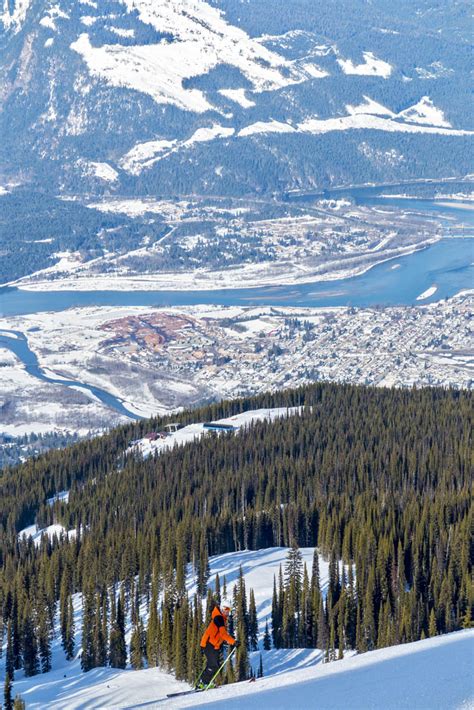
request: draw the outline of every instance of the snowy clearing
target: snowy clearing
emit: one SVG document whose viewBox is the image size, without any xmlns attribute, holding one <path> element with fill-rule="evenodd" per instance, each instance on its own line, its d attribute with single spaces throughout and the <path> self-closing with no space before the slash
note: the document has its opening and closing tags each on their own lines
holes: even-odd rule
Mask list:
<svg viewBox="0 0 474 710">
<path fill-rule="evenodd" d="M 204 423 L 195 423 L 186 426 L 171 433 L 163 439 L 159 439 L 152 441 L 145 437 L 145 438 L 132 442 L 129 447 L 129 451 L 138 452 L 145 458 L 159 452 L 165 451 L 173 448 L 176 446 L 181 446 L 199 439 L 211 430 L 205 428 Z M 301 412 L 301 407 L 293 407 L 291 408 L 281 408 L 250 410 L 228 418 L 217 420 L 212 424 L 233 427 L 229 431 L 237 431 L 258 421 L 272 421 L 276 419 L 295 415 Z"/>
<path fill-rule="evenodd" d="M 251 100 L 246 97 L 246 90 L 242 88 L 243 89 L 223 89 L 218 92 L 227 98 L 228 98 L 234 102 L 237 103 L 244 108 L 249 108 L 255 106 L 255 102 Z"/>
<path fill-rule="evenodd" d="M 258 133 L 297 133 L 322 134 L 335 131 L 356 130 L 377 130 L 389 132 L 416 133 L 423 133 L 458 136 L 471 135 L 472 131 L 448 128 L 441 125 L 439 115 L 437 124 L 431 125 L 424 125 L 429 120 L 421 121 L 418 112 L 401 117 L 415 122 L 409 123 L 376 115 L 374 106 L 368 106 L 372 113 L 360 112 L 361 106 L 357 107 L 348 106 L 348 110 L 352 111 L 351 115 L 326 119 L 308 118 L 294 127 L 288 123 L 273 120 L 266 122 L 260 121 L 241 129 L 237 135 L 243 137 Z M 417 123 L 412 116 L 418 117 Z"/>
<path fill-rule="evenodd" d="M 392 67 L 389 63 L 375 57 L 372 52 L 363 52 L 364 63 L 355 64 L 349 59 L 338 58 L 337 61 L 343 72 L 348 75 L 363 75 L 376 76 L 388 79 L 392 72 Z"/>
<path fill-rule="evenodd" d="M 242 29 L 228 23 L 220 10 L 209 5 L 202 0 L 194 0 L 183 13 L 181 0 L 163 0 L 158 3 L 151 0 L 122 0 L 130 12 L 137 12 L 140 21 L 151 26 L 160 33 L 173 35 L 174 42 L 162 41 L 156 44 L 127 46 L 116 44 L 94 47 L 87 33 L 83 33 L 69 46 L 82 56 L 91 74 L 113 86 L 133 89 L 149 95 L 158 104 L 172 104 L 184 110 L 202 113 L 213 108 L 203 90 L 184 88 L 185 80 L 206 74 L 219 65 L 226 64 L 239 70 L 258 92 L 278 89 L 326 74 L 312 64 L 297 65 L 265 47 L 257 40 L 252 38 Z"/>
<path fill-rule="evenodd" d="M 51 498 L 47 499 L 47 501 L 46 501 L 48 505 L 52 505 L 56 502 L 60 501 L 61 502 L 68 503 L 69 497 L 69 491 L 62 491 L 57 493 Z"/>
<path fill-rule="evenodd" d="M 20 28 L 25 19 L 28 10 L 31 4 L 31 0 L 17 0 L 13 3 L 10 3 L 6 0 L 3 3 L 4 12 L 0 15 L 0 21 L 6 29 L 13 27 L 17 32 Z"/>
<path fill-rule="evenodd" d="M 398 115 L 398 117 L 412 123 L 423 124 L 448 128 L 452 126 L 445 118 L 442 110 L 436 107 L 428 96 L 423 96 L 418 103 L 402 111 Z"/>
<path fill-rule="evenodd" d="M 76 530 L 74 529 L 68 531 L 60 524 L 53 524 L 45 528 L 40 529 L 36 524 L 34 524 L 25 528 L 18 533 L 18 538 L 19 540 L 24 537 L 28 538 L 31 537 L 36 547 L 40 545 L 43 535 L 47 535 L 51 539 L 55 536 L 67 535 L 68 538 L 74 538 L 76 535 Z"/>
<path fill-rule="evenodd" d="M 349 114 L 354 115 L 359 114 L 388 116 L 392 118 L 396 115 L 389 109 L 364 94 L 364 102 L 356 106 L 346 105 L 346 108 Z"/>
</svg>

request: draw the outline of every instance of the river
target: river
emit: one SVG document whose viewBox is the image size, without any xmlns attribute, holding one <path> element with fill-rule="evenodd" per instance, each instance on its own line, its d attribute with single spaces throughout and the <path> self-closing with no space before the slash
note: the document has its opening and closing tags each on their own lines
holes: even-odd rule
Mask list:
<svg viewBox="0 0 474 710">
<path fill-rule="evenodd" d="M 337 280 L 289 286 L 209 291 L 66 291 L 34 292 L 12 288 L 0 289 L 0 315 L 15 316 L 47 311 L 58 312 L 72 307 L 95 306 L 140 306 L 159 307 L 204 304 L 251 306 L 263 305 L 309 307 L 347 306 L 364 307 L 424 304 L 449 297 L 474 285 L 474 240 L 467 234 L 465 238 L 446 237 L 424 249 L 406 256 L 381 263 L 359 276 Z M 78 382 L 48 377 L 40 367 L 36 355 L 29 349 L 26 335 L 11 331 L 12 338 L 0 333 L 0 346 L 7 347 L 21 359 L 30 374 L 44 381 L 80 389 L 123 415 L 135 419 L 140 417 L 128 410 L 118 398 L 99 388 Z M 438 217 L 443 214 L 455 213 L 467 226 L 471 233 L 474 222 L 474 212 L 455 206 L 445 207 L 434 201 L 380 197 L 371 193 L 370 189 L 344 193 L 340 191 L 328 197 L 340 197 L 349 193 L 358 204 L 375 204 L 436 212 Z M 315 196 L 305 195 L 294 199 L 314 200 Z"/>
<path fill-rule="evenodd" d="M 27 372 L 34 377 L 48 383 L 55 384 L 72 388 L 77 389 L 93 399 L 97 399 L 110 408 L 114 409 L 120 414 L 129 418 L 137 420 L 141 418 L 133 412 L 125 407 L 122 401 L 108 392 L 97 387 L 72 380 L 54 378 L 47 376 L 41 368 L 39 364 L 37 356 L 32 352 L 28 345 L 27 339 L 24 334 L 18 331 L 5 331 L 0 330 L 0 347 L 5 347 L 14 353 L 23 363 Z"/>
</svg>

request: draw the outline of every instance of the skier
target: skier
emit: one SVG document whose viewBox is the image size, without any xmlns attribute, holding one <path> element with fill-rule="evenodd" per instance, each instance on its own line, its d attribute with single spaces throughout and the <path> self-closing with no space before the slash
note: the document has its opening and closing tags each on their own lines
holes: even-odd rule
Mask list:
<svg viewBox="0 0 474 710">
<path fill-rule="evenodd" d="M 231 602 L 226 599 L 221 602 L 220 607 L 216 604 L 212 612 L 211 620 L 202 637 L 200 645 L 203 652 L 206 658 L 206 666 L 201 676 L 198 688 L 204 688 L 210 683 L 219 667 L 219 652 L 224 642 L 234 647 L 239 646 L 238 641 L 229 634 L 226 627 L 229 614 L 231 610 Z"/>
</svg>

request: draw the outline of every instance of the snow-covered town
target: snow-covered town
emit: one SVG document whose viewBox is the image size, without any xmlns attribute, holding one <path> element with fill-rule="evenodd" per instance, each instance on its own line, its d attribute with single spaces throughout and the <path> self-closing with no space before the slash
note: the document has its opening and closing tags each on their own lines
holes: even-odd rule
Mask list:
<svg viewBox="0 0 474 710">
<path fill-rule="evenodd" d="M 42 313 L 0 319 L 0 334 L 4 335 L 0 350 L 3 410 L 2 431 L 14 436 L 33 431 L 82 431 L 109 426 L 127 418 L 104 404 L 86 387 L 102 387 L 139 416 L 162 414 L 200 402 L 235 397 L 320 380 L 389 386 L 435 385 L 461 387 L 472 387 L 473 365 L 471 335 L 472 292 L 467 291 L 451 299 L 410 307 L 374 308 L 259 308 L 196 306 L 162 309 L 104 307 L 72 309 L 56 313 Z M 13 332 L 26 333 L 29 347 L 35 354 L 44 373 L 59 383 L 41 381 L 25 370 L 24 363 L 7 347 Z M 76 381 L 76 385 L 60 386 L 61 380 Z"/>
</svg>

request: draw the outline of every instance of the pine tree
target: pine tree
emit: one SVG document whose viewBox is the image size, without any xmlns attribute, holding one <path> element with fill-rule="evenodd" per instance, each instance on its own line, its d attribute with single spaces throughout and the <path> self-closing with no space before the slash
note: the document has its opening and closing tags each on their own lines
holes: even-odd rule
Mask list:
<svg viewBox="0 0 474 710">
<path fill-rule="evenodd" d="M 432 637 L 437 635 L 437 625 L 435 612 L 433 607 L 430 612 L 429 621 L 429 628 L 428 633 L 429 637 Z"/>
<path fill-rule="evenodd" d="M 15 698 L 13 706 L 13 710 L 26 710 L 26 704 L 24 700 L 23 700 L 19 694 Z"/>
<path fill-rule="evenodd" d="M 468 629 L 472 628 L 472 608 L 470 603 L 468 602 L 467 604 L 465 613 L 462 619 L 462 626 L 464 629 Z"/>
<path fill-rule="evenodd" d="M 51 649 L 51 641 L 52 631 L 49 624 L 49 618 L 43 605 L 39 612 L 39 618 L 37 636 L 38 634 L 38 641 L 39 655 L 41 666 L 41 671 L 44 673 L 51 671 L 51 660 L 52 656 Z"/>
<path fill-rule="evenodd" d="M 256 651 L 258 647 L 258 622 L 256 606 L 255 597 L 253 589 L 250 589 L 248 618 L 249 620 L 248 624 L 249 640 L 249 647 L 251 651 Z"/>
<path fill-rule="evenodd" d="M 236 680 L 241 681 L 246 680 L 249 676 L 249 666 L 246 630 L 242 619 L 240 619 L 237 632 L 237 638 L 240 643 L 236 653 Z"/>
<path fill-rule="evenodd" d="M 279 602 L 275 576 L 274 575 L 273 586 L 272 606 L 271 615 L 272 631 L 273 645 L 276 649 L 280 647 L 281 639 L 281 625 L 280 606 Z"/>
<path fill-rule="evenodd" d="M 209 579 L 210 571 L 207 542 L 203 538 L 200 546 L 200 550 L 198 563 L 197 590 L 198 594 L 202 597 L 206 596 L 207 588 L 207 584 Z"/>
<path fill-rule="evenodd" d="M 266 622 L 265 626 L 265 630 L 263 640 L 263 649 L 267 651 L 271 649 L 271 639 L 268 627 L 268 622 Z"/>
<path fill-rule="evenodd" d="M 104 637 L 104 625 L 102 617 L 103 607 L 100 593 L 97 593 L 95 603 L 95 610 L 93 634 L 94 656 L 95 667 L 102 667 L 107 665 L 107 649 L 106 640 Z"/>
<path fill-rule="evenodd" d="M 74 613 L 72 595 L 69 595 L 67 602 L 67 609 L 66 616 L 64 633 L 62 641 L 67 661 L 73 660 L 75 648 L 75 639 L 74 634 L 75 630 Z"/>
<path fill-rule="evenodd" d="M 257 674 L 257 678 L 263 678 L 264 675 L 263 664 L 262 654 L 260 652 L 259 659 L 259 666 Z"/>
<path fill-rule="evenodd" d="M 94 596 L 91 589 L 87 589 L 83 596 L 82 640 L 81 663 L 81 668 L 85 673 L 95 667 L 94 629 L 95 615 Z"/>
<path fill-rule="evenodd" d="M 130 661 L 131 665 L 134 670 L 142 669 L 144 665 L 143 661 L 142 640 L 142 625 L 140 620 L 138 620 L 133 628 L 130 644 Z"/>
<path fill-rule="evenodd" d="M 12 689 L 12 684 L 11 677 L 7 671 L 5 678 L 4 689 L 4 710 L 13 710 Z"/>
<path fill-rule="evenodd" d="M 37 640 L 35 632 L 33 620 L 31 612 L 31 608 L 27 605 L 25 608 L 25 617 L 23 623 L 23 668 L 26 676 L 28 677 L 37 674 L 39 670 L 39 666 Z"/>
<path fill-rule="evenodd" d="M 118 668 L 125 669 L 127 660 L 125 637 L 125 624 L 123 606 L 124 608 L 124 591 L 123 588 L 117 602 L 116 611 L 116 617 L 112 624 L 109 643 L 109 665 L 114 668 Z"/>
<path fill-rule="evenodd" d="M 149 611 L 148 622 L 146 632 L 146 656 L 149 667 L 154 667 L 158 665 L 159 661 L 160 634 L 158 614 L 158 578 L 155 565 L 152 576 L 152 590 Z"/>
<path fill-rule="evenodd" d="M 317 647 L 321 649 L 326 649 L 328 641 L 329 636 L 327 619 L 323 599 L 321 594 L 320 599 L 320 605 L 318 615 Z"/>
<path fill-rule="evenodd" d="M 13 638 L 12 622 L 13 621 L 9 620 L 7 630 L 7 646 L 6 650 L 5 671 L 9 676 L 12 682 L 14 679 L 14 661 Z"/>
</svg>

